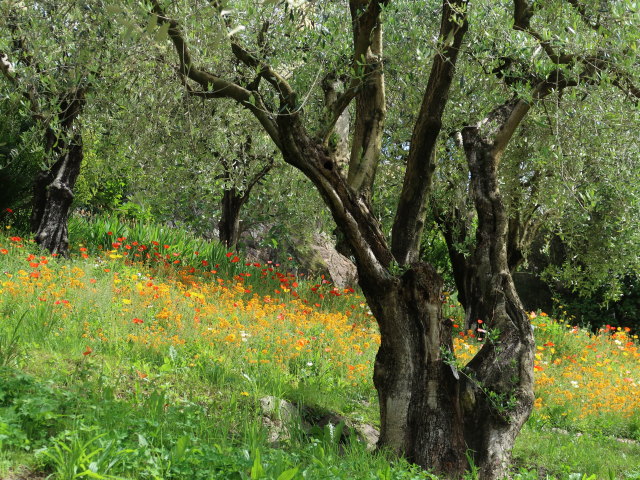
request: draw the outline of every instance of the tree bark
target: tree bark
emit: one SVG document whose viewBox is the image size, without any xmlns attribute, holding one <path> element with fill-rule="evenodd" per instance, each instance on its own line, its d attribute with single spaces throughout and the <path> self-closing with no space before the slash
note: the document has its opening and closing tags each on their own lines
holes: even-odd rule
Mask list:
<svg viewBox="0 0 640 480">
<path fill-rule="evenodd" d="M 83 155 L 81 139 L 78 134 L 72 141 L 67 150 L 54 166 L 48 171 L 41 172 L 36 180 L 34 188 L 34 208 L 32 220 L 32 227 L 37 225 L 34 231 L 36 243 L 47 249 L 53 254 L 67 257 L 69 244 L 68 235 L 68 219 L 70 207 L 74 198 L 73 189 L 80 171 Z"/>
<path fill-rule="evenodd" d="M 494 135 L 484 135 L 479 126 L 470 126 L 462 130 L 464 147 L 471 176 L 470 189 L 478 217 L 475 249 L 469 263 L 466 297 L 471 321 L 482 320 L 485 339 L 484 347 L 465 368 L 465 384 L 464 389 L 465 439 L 473 454 L 474 461 L 480 468 L 480 478 L 499 478 L 507 474 L 511 449 L 517 435 L 533 409 L 533 370 L 535 346 L 531 325 L 515 289 L 508 263 L 507 246 L 508 219 L 499 189 L 498 172 L 500 150 L 492 140 Z M 516 103 L 509 103 L 493 112 L 495 123 L 502 124 L 501 119 L 509 118 Z"/>
<path fill-rule="evenodd" d="M 238 193 L 235 188 L 226 188 L 223 192 L 221 204 L 221 216 L 218 224 L 219 232 L 219 241 L 228 248 L 233 249 L 238 244 L 240 229 L 240 211 L 245 202 L 246 198 Z"/>
<path fill-rule="evenodd" d="M 67 257 L 69 244 L 68 237 L 68 219 L 70 207 L 74 197 L 73 190 L 80 171 L 83 158 L 82 137 L 76 124 L 76 120 L 83 110 L 85 102 L 85 91 L 81 88 L 75 88 L 62 98 L 60 102 L 60 130 L 56 132 L 49 128 L 47 129 L 45 150 L 55 161 L 51 168 L 40 172 L 34 182 L 34 195 L 31 225 L 37 243 L 54 254 Z"/>
<path fill-rule="evenodd" d="M 464 428 L 459 399 L 459 374 L 453 362 L 452 329 L 452 322 L 442 318 L 440 296 L 442 289 L 442 280 L 433 267 L 427 264 L 415 264 L 400 277 L 389 283 L 383 291 L 368 288 L 366 279 L 362 282 L 365 295 L 380 327 L 382 342 L 375 361 L 374 380 L 380 403 L 380 445 L 392 448 L 396 453 L 404 455 L 409 461 L 454 478 L 460 477 L 466 468 Z"/>
</svg>

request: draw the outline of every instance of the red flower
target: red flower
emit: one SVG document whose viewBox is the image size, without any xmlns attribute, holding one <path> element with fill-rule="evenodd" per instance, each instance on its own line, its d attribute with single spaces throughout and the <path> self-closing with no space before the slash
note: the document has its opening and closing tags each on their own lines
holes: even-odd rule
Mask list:
<svg viewBox="0 0 640 480">
<path fill-rule="evenodd" d="M 234 256 L 231 261 L 231 263 L 235 263 L 239 261 L 240 260 L 238 256 Z"/>
<path fill-rule="evenodd" d="M 113 236 L 113 232 L 109 231 L 108 230 L 107 235 L 111 236 L 112 234 Z"/>
<path fill-rule="evenodd" d="M 6 207 L 5 212 L 9 213 L 13 213 L 13 210 L 9 208 L 7 208 Z"/>
<path fill-rule="evenodd" d="M 86 348 L 84 352 L 83 351 L 83 356 L 85 356 L 90 355 L 93 351 L 91 347 L 87 346 L 86 347 Z"/>
<path fill-rule="evenodd" d="M 134 324 L 142 324 L 144 323 L 142 319 L 138 318 L 134 318 L 133 321 Z"/>
<path fill-rule="evenodd" d="M 233 252 L 227 252 L 226 254 L 227 258 L 231 257 L 233 254 Z"/>
<path fill-rule="evenodd" d="M 0 254 L 8 254 L 8 250 L 4 248 L 2 249 L 0 249 Z"/>
</svg>

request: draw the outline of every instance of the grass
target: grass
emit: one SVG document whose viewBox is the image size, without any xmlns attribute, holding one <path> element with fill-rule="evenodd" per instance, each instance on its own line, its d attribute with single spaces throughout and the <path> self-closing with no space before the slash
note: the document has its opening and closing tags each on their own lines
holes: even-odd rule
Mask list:
<svg viewBox="0 0 640 480">
<path fill-rule="evenodd" d="M 154 240 L 158 230 L 121 233 L 117 224 L 105 224 L 94 229 L 95 239 L 76 236 L 70 260 L 58 261 L 41 255 L 31 243 L 17 237 L 0 237 L 0 478 L 16 478 L 24 467 L 55 479 L 88 478 L 174 479 L 251 478 L 421 479 L 436 478 L 384 453 L 371 454 L 355 437 L 341 442 L 332 429 L 293 427 L 275 443 L 270 441 L 259 399 L 269 395 L 293 402 L 308 421 L 334 411 L 353 424 L 377 423 L 377 401 L 370 377 L 380 336 L 361 296 L 352 289 L 338 290 L 321 278 L 316 281 L 288 274 L 284 267 L 234 261 L 238 253 L 221 251 L 218 266 L 202 263 L 203 244 L 196 244 L 198 255 L 174 232 L 176 245 Z M 608 328 L 594 335 L 539 314 L 533 318 L 538 346 L 536 369 L 537 407 L 514 448 L 514 478 L 640 478 L 640 445 L 620 442 L 616 437 L 640 440 L 639 350 L 633 332 Z M 455 343 L 459 361 L 466 362 L 479 347 L 479 341 L 457 328 Z M 445 312 L 459 324 L 461 313 L 455 302 L 445 304 Z M 130 252 L 151 253 L 145 264 L 131 262 Z M 108 248 L 103 243 L 118 234 Z"/>
</svg>

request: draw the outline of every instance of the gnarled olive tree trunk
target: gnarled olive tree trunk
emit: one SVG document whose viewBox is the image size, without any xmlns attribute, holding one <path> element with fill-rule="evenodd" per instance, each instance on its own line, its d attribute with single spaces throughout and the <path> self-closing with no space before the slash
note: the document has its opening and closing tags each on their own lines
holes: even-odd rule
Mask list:
<svg viewBox="0 0 640 480">
<path fill-rule="evenodd" d="M 477 125 L 462 130 L 464 147 L 471 176 L 470 190 L 478 218 L 475 249 L 469 262 L 466 281 L 467 312 L 483 321 L 485 345 L 465 369 L 464 393 L 465 439 L 484 478 L 507 473 L 511 449 L 520 430 L 533 408 L 533 370 L 535 346 L 532 328 L 515 289 L 508 262 L 507 247 L 508 217 L 499 191 L 498 168 L 501 152 L 495 148 L 496 143 L 485 138 Z M 509 103 L 505 108 L 496 110 L 489 119 L 502 126 L 513 112 L 514 104 Z"/>
<path fill-rule="evenodd" d="M 375 361 L 374 382 L 380 401 L 381 447 L 389 448 L 421 466 L 452 478 L 460 478 L 467 466 L 466 454 L 470 454 L 483 473 L 481 479 L 495 479 L 506 475 L 512 447 L 516 436 L 533 407 L 533 338 L 528 318 L 523 310 L 507 269 L 501 267 L 500 245 L 505 236 L 486 237 L 490 277 L 483 291 L 487 305 L 491 305 L 490 327 L 494 335 L 471 364 L 459 371 L 454 360 L 450 320 L 443 318 L 441 310 L 442 280 L 431 265 L 417 262 L 406 266 L 401 273 L 391 273 L 389 266 L 393 258 L 378 225 L 364 202 L 356 197 L 343 178 L 330 167 L 328 152 L 300 133 L 282 137 L 285 161 L 304 168 L 321 190 L 356 259 L 360 285 L 380 328 L 381 346 Z M 501 220 L 488 212 L 481 228 L 487 231 L 494 230 Z M 484 193 L 492 185 L 490 179 L 482 178 L 477 190 Z"/>
<path fill-rule="evenodd" d="M 54 254 L 66 256 L 68 252 L 68 219 L 70 207 L 74 197 L 73 190 L 80 171 L 83 158 L 82 138 L 76 120 L 81 113 L 85 103 L 85 91 L 80 87 L 69 92 L 60 102 L 60 131 L 53 131 L 50 127 L 46 134 L 46 150 L 49 156 L 55 161 L 50 168 L 39 173 L 34 183 L 34 195 L 31 227 L 37 243 Z"/>
<path fill-rule="evenodd" d="M 232 184 L 239 179 L 234 179 L 232 169 L 227 159 L 220 159 L 224 169 L 222 177 L 228 183 L 223 190 L 223 194 L 221 200 L 221 215 L 218 223 L 219 237 L 220 242 L 230 249 L 234 249 L 239 241 L 240 233 L 240 215 L 242 208 L 248 200 L 251 192 L 256 185 L 260 183 L 274 166 L 274 161 L 273 157 L 262 159 L 266 161 L 262 169 L 246 180 L 245 187 L 241 190 Z M 244 161 L 254 162 L 258 160 L 255 156 L 249 153 L 251 146 L 250 140 L 248 140 L 243 148 L 241 148 L 239 154 L 245 157 Z"/>
<path fill-rule="evenodd" d="M 365 293 L 369 305 L 379 322 L 382 342 L 375 361 L 374 382 L 380 402 L 381 424 L 380 446 L 388 446 L 412 462 L 453 477 L 460 476 L 466 467 L 463 413 L 459 402 L 460 375 L 453 362 L 452 323 L 442 317 L 440 296 L 442 289 L 442 280 L 433 267 L 427 264 L 418 263 L 386 285 L 377 285 L 375 289 L 366 288 Z"/>
</svg>

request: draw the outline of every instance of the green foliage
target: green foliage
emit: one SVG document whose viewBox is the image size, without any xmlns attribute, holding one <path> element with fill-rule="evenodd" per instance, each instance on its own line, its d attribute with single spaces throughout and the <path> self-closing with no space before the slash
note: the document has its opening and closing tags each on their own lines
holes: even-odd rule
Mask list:
<svg viewBox="0 0 640 480">
<path fill-rule="evenodd" d="M 573 323 L 596 330 L 608 324 L 614 327 L 630 327 L 635 331 L 640 331 L 640 278 L 636 275 L 628 275 L 620 281 L 620 289 L 619 298 L 613 301 L 609 299 L 610 292 L 609 285 L 603 285 L 593 293 L 564 291 L 556 292 L 556 310 L 555 314 L 564 318 Z"/>
<path fill-rule="evenodd" d="M 75 245 L 81 245 L 93 252 L 114 250 L 114 244 L 118 244 L 116 250 L 123 244 L 134 245 L 130 253 L 131 259 L 145 262 L 150 261 L 154 263 L 159 259 L 168 264 L 179 260 L 180 265 L 195 265 L 203 269 L 218 269 L 228 275 L 234 275 L 238 270 L 236 262 L 231 262 L 226 247 L 215 241 L 207 241 L 184 230 L 142 220 L 137 218 L 130 220 L 115 216 L 102 215 L 92 217 L 76 216 L 69 218 L 69 240 Z M 172 247 L 169 252 L 165 245 Z M 143 245 L 146 249 L 138 251 Z M 173 254 L 178 254 L 179 258 Z"/>
<path fill-rule="evenodd" d="M 42 159 L 42 151 L 35 142 L 39 132 L 28 114 L 21 109 L 18 99 L 9 94 L 0 103 L 0 186 L 0 222 L 3 226 L 10 225 L 20 232 L 29 231 L 29 222 L 32 187 Z M 0 87 L 0 96 L 4 89 Z"/>
<path fill-rule="evenodd" d="M 10 366 L 15 361 L 19 354 L 20 327 L 28 311 L 26 311 L 16 319 L 18 320 L 12 322 L 8 312 L 3 312 L 1 317 L 3 321 L 0 325 L 0 367 Z"/>
</svg>

